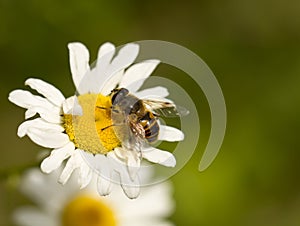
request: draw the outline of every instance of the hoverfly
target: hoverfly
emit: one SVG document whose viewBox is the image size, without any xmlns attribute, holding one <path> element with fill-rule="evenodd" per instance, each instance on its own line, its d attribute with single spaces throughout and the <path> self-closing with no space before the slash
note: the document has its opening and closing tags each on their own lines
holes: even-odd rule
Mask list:
<svg viewBox="0 0 300 226">
<path fill-rule="evenodd" d="M 178 109 L 173 103 L 156 100 L 144 99 L 140 99 L 132 94 L 125 88 L 117 88 L 112 90 L 110 94 L 112 105 L 112 119 L 114 125 L 118 125 L 122 124 L 130 131 L 125 131 L 125 133 L 130 134 L 125 138 L 129 143 L 136 142 L 141 143 L 139 142 L 143 141 L 149 144 L 157 141 L 160 129 L 159 124 L 157 118 L 161 116 L 168 117 L 176 117 L 185 115 L 189 113 L 186 109 L 180 107 L 180 112 Z M 131 133 L 135 136 L 130 136 Z M 122 140 L 124 140 L 124 134 L 123 136 Z"/>
</svg>

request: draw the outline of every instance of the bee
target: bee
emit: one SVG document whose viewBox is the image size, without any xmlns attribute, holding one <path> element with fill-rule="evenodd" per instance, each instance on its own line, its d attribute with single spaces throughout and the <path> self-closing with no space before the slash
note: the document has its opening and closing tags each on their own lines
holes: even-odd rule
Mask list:
<svg viewBox="0 0 300 226">
<path fill-rule="evenodd" d="M 162 101 L 145 99 L 140 99 L 132 94 L 125 88 L 117 88 L 111 91 L 110 96 L 112 104 L 112 115 L 113 123 L 116 125 L 123 123 L 129 128 L 130 132 L 141 140 L 151 144 L 158 140 L 159 133 L 160 127 L 159 129 L 158 117 L 162 116 L 169 117 L 174 117 L 184 115 L 189 112 L 185 109 L 181 109 L 181 112 L 179 112 L 174 104 L 170 102 L 166 102 Z M 121 114 L 122 122 L 120 122 L 120 117 L 116 116 Z M 126 139 L 131 139 L 130 137 Z"/>
</svg>

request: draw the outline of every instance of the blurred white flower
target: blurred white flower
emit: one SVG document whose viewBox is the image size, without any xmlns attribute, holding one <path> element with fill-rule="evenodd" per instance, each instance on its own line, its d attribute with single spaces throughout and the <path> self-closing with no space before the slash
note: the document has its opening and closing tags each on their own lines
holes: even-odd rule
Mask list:
<svg viewBox="0 0 300 226">
<path fill-rule="evenodd" d="M 112 124 L 111 112 L 112 102 L 109 94 L 115 87 L 126 88 L 140 98 L 150 96 L 162 99 L 169 95 L 167 89 L 160 86 L 138 91 L 143 83 L 150 75 L 160 62 L 152 59 L 133 64 L 139 52 L 139 46 L 135 44 L 126 44 L 115 57 L 116 47 L 110 43 L 105 43 L 100 47 L 96 64 L 94 68 L 89 67 L 89 53 L 86 47 L 80 43 L 71 43 L 68 45 L 70 56 L 70 64 L 73 80 L 79 95 L 70 97 L 66 99 L 60 91 L 50 84 L 38 79 L 31 78 L 26 80 L 25 84 L 38 92 L 41 96 L 33 94 L 24 90 L 14 90 L 9 95 L 9 100 L 20 107 L 26 108 L 25 119 L 30 119 L 22 123 L 18 129 L 18 136 L 22 137 L 26 135 L 34 142 L 44 147 L 53 149 L 50 155 L 41 163 L 42 172 L 49 173 L 58 168 L 64 160 L 68 161 L 59 179 L 60 183 L 65 184 L 75 169 L 79 168 L 80 172 L 78 179 L 81 188 L 87 187 L 96 169 L 104 177 L 98 177 L 98 192 L 102 195 L 108 195 L 111 190 L 111 180 L 119 180 L 126 195 L 131 198 L 139 196 L 139 177 L 138 173 L 142 159 L 169 167 L 173 167 L 177 164 L 174 157 L 170 152 L 157 149 L 153 147 L 128 150 L 115 133 Z M 184 139 L 183 133 L 178 129 L 160 124 L 159 140 L 172 141 L 179 141 Z"/>
<path fill-rule="evenodd" d="M 38 207 L 28 206 L 19 207 L 13 214 L 13 221 L 20 226 L 115 226 L 171 226 L 174 224 L 165 219 L 173 212 L 174 206 L 174 202 L 171 196 L 172 192 L 171 185 L 167 182 L 144 188 L 142 193 L 138 199 L 132 200 L 128 199 L 123 193 L 120 187 L 116 187 L 110 196 L 102 197 L 96 194 L 96 189 L 95 180 L 92 180 L 90 184 L 84 189 L 80 190 L 73 180 L 64 186 L 56 183 L 56 179 L 59 169 L 49 175 L 43 174 L 39 169 L 31 169 L 26 172 L 21 181 L 20 187 L 22 192 L 32 200 Z"/>
</svg>

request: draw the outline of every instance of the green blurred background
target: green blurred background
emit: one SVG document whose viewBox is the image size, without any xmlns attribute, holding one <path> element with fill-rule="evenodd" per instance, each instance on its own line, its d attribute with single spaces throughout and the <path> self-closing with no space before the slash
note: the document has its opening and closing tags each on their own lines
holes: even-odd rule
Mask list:
<svg viewBox="0 0 300 226">
<path fill-rule="evenodd" d="M 197 102 L 201 117 L 201 136 L 198 148 L 190 162 L 177 174 L 172 178 L 175 187 L 176 211 L 171 218 L 178 226 L 239 226 L 266 226 L 300 226 L 300 147 L 299 142 L 300 116 L 300 2 L 296 0 L 285 1 L 281 0 L 177 1 L 142 1 L 132 0 L 118 1 L 46 0 L 42 1 L 36 0 L 19 1 L 15 0 L 0 0 L 0 60 L 1 70 L 0 97 L 1 109 L 0 113 L 1 137 L 0 170 L 34 162 L 41 148 L 36 145 L 27 138 L 19 139 L 16 135 L 17 126 L 23 119 L 24 111 L 7 101 L 8 92 L 16 88 L 22 88 L 26 77 L 38 77 L 50 82 L 63 91 L 66 96 L 74 94 L 74 89 L 69 70 L 67 43 L 73 41 L 80 41 L 86 44 L 91 51 L 91 58 L 95 60 L 98 46 L 107 40 L 119 45 L 133 41 L 153 39 L 175 42 L 192 50 L 202 58 L 214 72 L 223 90 L 227 106 L 228 116 L 228 125 L 225 140 L 219 155 L 211 167 L 201 174 L 197 168 L 209 134 L 209 111 L 203 95 L 200 91 L 191 92 Z M 12 176 L 0 182 L 0 220 L 1 226 L 9 225 L 11 210 L 25 201 L 13 186 L 16 177 Z"/>
</svg>

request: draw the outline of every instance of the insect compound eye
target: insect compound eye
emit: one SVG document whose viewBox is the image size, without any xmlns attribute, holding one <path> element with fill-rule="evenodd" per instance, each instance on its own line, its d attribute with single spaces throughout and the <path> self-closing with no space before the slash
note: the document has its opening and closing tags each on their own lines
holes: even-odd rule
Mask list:
<svg viewBox="0 0 300 226">
<path fill-rule="evenodd" d="M 116 101 L 117 93 L 113 93 L 111 98 L 112 104 L 116 104 Z"/>
<path fill-rule="evenodd" d="M 113 105 L 117 104 L 125 98 L 123 97 L 126 97 L 128 95 L 129 91 L 127 89 L 123 88 L 122 88 L 118 90 L 114 90 L 113 93 L 111 100 Z"/>
<path fill-rule="evenodd" d="M 127 89 L 123 88 L 121 88 L 118 93 L 120 94 L 118 95 L 124 96 L 128 95 L 129 91 Z"/>
</svg>

